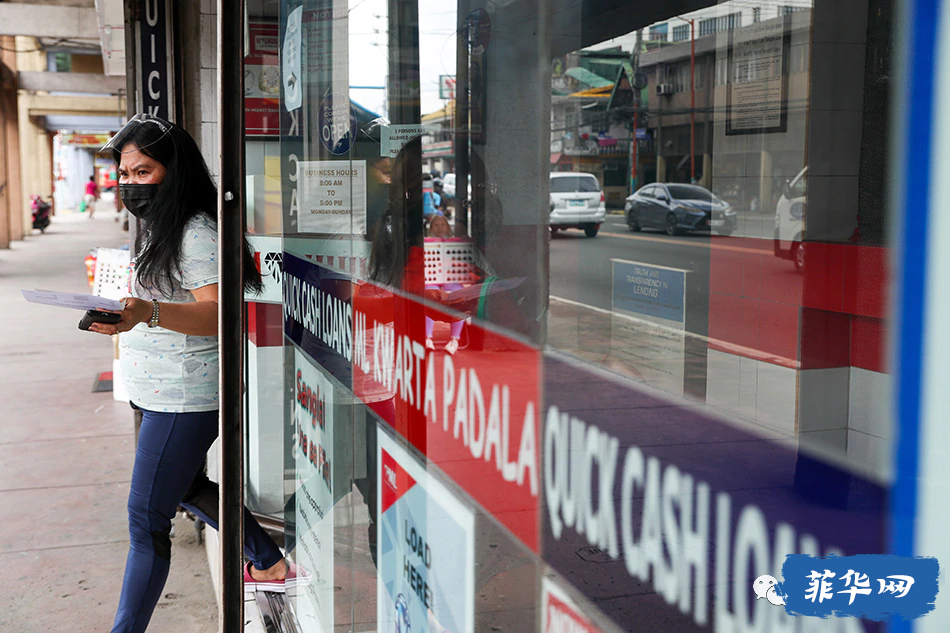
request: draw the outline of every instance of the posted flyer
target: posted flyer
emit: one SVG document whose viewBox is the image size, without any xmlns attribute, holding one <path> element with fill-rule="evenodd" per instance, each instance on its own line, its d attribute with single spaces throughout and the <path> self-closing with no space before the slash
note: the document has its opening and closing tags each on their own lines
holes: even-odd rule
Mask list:
<svg viewBox="0 0 950 633">
<path fill-rule="evenodd" d="M 334 608 L 333 497 L 332 467 L 333 453 L 333 388 L 331 382 L 298 350 L 294 348 L 294 392 L 293 415 L 295 430 L 294 452 L 295 460 L 295 501 L 296 563 L 310 575 L 309 582 L 298 585 L 295 592 L 295 610 L 300 622 L 315 622 L 320 632 L 329 633 L 333 631 Z"/>
<path fill-rule="evenodd" d="M 299 180 L 299 212 L 298 227 L 301 232 L 341 235 L 362 235 L 366 233 L 366 160 L 332 160 L 328 161 L 301 161 L 298 168 Z"/>
<path fill-rule="evenodd" d="M 379 518 L 377 522 L 378 562 L 377 580 L 378 592 L 377 600 L 378 630 L 420 633 L 474 633 L 474 515 L 441 484 L 427 474 L 422 465 L 381 428 L 377 432 L 378 486 Z"/>
<path fill-rule="evenodd" d="M 727 102 L 726 135 L 786 132 L 788 112 L 788 55 L 789 41 L 787 21 L 767 21 L 729 32 Z"/>
</svg>

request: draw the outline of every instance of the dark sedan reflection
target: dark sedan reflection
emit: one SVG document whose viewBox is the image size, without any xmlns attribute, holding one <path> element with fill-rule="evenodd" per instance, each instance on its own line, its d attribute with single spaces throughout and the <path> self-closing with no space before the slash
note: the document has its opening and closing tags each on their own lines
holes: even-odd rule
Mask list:
<svg viewBox="0 0 950 633">
<path fill-rule="evenodd" d="M 626 199 L 625 210 L 626 221 L 631 231 L 638 231 L 642 228 L 654 228 L 663 230 L 670 236 L 691 231 L 715 232 L 721 235 L 729 235 L 736 229 L 737 217 L 730 204 L 717 197 L 705 188 L 695 185 L 668 183 L 654 183 L 643 187 Z"/>
</svg>

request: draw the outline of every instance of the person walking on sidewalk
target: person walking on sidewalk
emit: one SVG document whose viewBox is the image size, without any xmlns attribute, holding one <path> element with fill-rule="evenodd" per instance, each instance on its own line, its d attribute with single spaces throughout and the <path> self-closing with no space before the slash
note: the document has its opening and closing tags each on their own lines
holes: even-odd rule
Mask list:
<svg viewBox="0 0 950 633">
<path fill-rule="evenodd" d="M 85 188 L 84 200 L 89 219 L 93 218 L 95 211 L 95 203 L 99 196 L 98 186 L 96 185 L 94 176 L 90 176 L 89 181 L 86 183 Z"/>
<path fill-rule="evenodd" d="M 128 501 L 130 548 L 113 633 L 140 633 L 145 631 L 163 589 L 169 571 L 171 522 L 180 504 L 217 529 L 218 488 L 203 473 L 204 459 L 218 433 L 218 276 L 216 219 L 217 191 L 194 139 L 182 128 L 154 116 L 138 114 L 102 149 L 111 151 L 118 165 L 119 193 L 126 208 L 142 222 L 129 284 L 129 294 L 117 325 L 97 323 L 89 329 L 105 335 L 120 333 L 122 372 L 131 402 L 143 412 Z M 245 568 L 245 587 L 280 591 L 296 577 L 296 570 L 285 560 L 279 548 L 245 508 L 245 551 L 250 561 Z M 248 243 L 244 240 L 245 289 L 259 291 L 262 286 Z"/>
</svg>

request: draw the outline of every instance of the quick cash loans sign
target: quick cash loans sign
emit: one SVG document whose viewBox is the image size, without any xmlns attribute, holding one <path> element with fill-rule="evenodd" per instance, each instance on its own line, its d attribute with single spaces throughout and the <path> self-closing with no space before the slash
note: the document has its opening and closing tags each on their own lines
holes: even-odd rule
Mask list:
<svg viewBox="0 0 950 633">
<path fill-rule="evenodd" d="M 543 481 L 542 552 L 544 560 L 624 630 L 678 633 L 708 631 L 719 633 L 860 633 L 877 630 L 877 624 L 850 618 L 818 619 L 792 616 L 753 595 L 752 582 L 761 574 L 780 578 L 787 554 L 816 556 L 884 553 L 885 498 L 882 487 L 851 476 L 852 495 L 844 508 L 817 498 L 825 487 L 846 475 L 833 465 L 825 464 L 826 480 L 804 481 L 795 474 L 800 461 L 815 459 L 800 453 L 788 442 L 757 435 L 717 419 L 700 405 L 682 405 L 590 372 L 572 362 L 545 357 L 545 374 L 548 378 L 542 446 Z M 637 594 L 635 603 L 616 598 Z"/>
<path fill-rule="evenodd" d="M 539 433 L 540 352 L 530 346 L 467 323 L 468 337 L 483 340 L 482 350 L 462 349 L 454 356 L 425 350 L 424 316 L 449 324 L 454 318 L 420 302 L 368 283 L 354 285 L 350 301 L 337 292 L 342 281 L 326 282 L 326 271 L 317 265 L 285 252 L 283 281 L 285 334 L 370 406 L 398 432 L 495 517 L 529 548 L 539 551 L 538 510 L 540 488 Z"/>
</svg>

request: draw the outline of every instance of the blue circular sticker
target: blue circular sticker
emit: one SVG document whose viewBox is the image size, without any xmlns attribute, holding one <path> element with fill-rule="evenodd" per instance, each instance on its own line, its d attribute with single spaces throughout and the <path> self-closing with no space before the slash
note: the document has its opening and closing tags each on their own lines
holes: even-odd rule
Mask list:
<svg viewBox="0 0 950 633">
<path fill-rule="evenodd" d="M 355 114 L 352 110 L 349 99 L 342 95 L 331 93 L 322 100 L 319 111 L 319 131 L 321 143 L 332 155 L 342 155 L 347 153 L 351 148 L 355 135 Z"/>
</svg>

